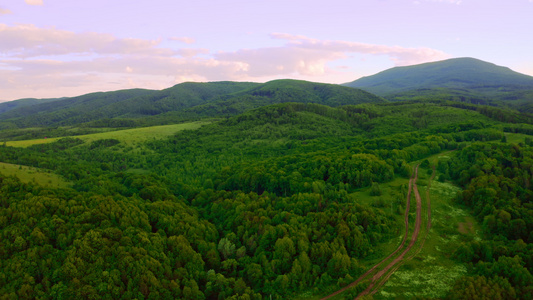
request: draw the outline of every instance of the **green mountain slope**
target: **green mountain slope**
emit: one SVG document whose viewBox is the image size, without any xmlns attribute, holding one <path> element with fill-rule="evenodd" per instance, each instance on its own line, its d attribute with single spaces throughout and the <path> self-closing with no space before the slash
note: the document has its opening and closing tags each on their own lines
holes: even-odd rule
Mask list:
<svg viewBox="0 0 533 300">
<path fill-rule="evenodd" d="M 52 102 L 42 103 L 17 108 L 0 114 L 0 120 L 4 120 L 11 119 L 16 121 L 31 117 L 27 125 L 34 126 L 54 124 L 70 118 L 75 118 L 79 116 L 84 115 L 117 102 L 120 102 L 134 98 L 153 94 L 155 91 L 136 89 L 130 90 L 123 90 L 111 92 L 102 92 L 92 93 L 76 97 L 68 98 Z"/>
<path fill-rule="evenodd" d="M 442 61 L 404 67 L 396 67 L 371 76 L 365 77 L 343 85 L 362 89 L 389 99 L 393 99 L 409 97 L 409 93 L 418 93 L 422 90 L 428 96 L 443 95 L 442 89 L 446 89 L 445 95 L 452 97 L 458 95 L 466 100 L 473 99 L 486 101 L 491 100 L 521 100 L 525 90 L 533 90 L 533 77 L 512 71 L 508 68 L 495 65 L 494 64 L 471 58 L 456 58 Z M 460 95 L 465 93 L 471 95 Z"/>
<path fill-rule="evenodd" d="M 385 102 L 385 100 L 362 90 L 349 88 L 336 85 L 294 80 L 275 80 L 235 94 L 230 97 L 202 105 L 197 106 L 177 112 L 173 112 L 164 117 L 184 118 L 188 119 L 208 116 L 209 117 L 232 116 L 260 107 L 274 104 L 291 102 L 308 103 L 312 103 L 335 107 L 345 105 L 353 105 L 365 103 L 380 103 Z"/>
<path fill-rule="evenodd" d="M 202 104 L 215 98 L 248 88 L 255 84 L 249 83 L 216 82 L 212 83 L 183 83 L 161 91 L 143 90 L 138 89 L 132 90 L 125 90 L 103 93 L 94 93 L 58 101 L 52 104 L 41 104 L 12 110 L 0 115 L 0 120 L 8 120 L 20 127 L 71 125 L 93 121 L 105 118 L 148 116 Z"/>
<path fill-rule="evenodd" d="M 44 99 L 28 98 L 23 98 L 25 99 L 20 99 L 12 101 L 2 102 L 0 104 L 0 114 L 8 111 L 22 107 L 30 106 L 38 104 L 46 103 L 61 100 L 66 98 L 48 98 Z"/>
<path fill-rule="evenodd" d="M 150 124 L 172 122 L 208 117 L 215 117 L 235 115 L 254 108 L 272 104 L 288 102 L 316 103 L 331 106 L 366 103 L 383 102 L 383 99 L 364 91 L 335 85 L 292 80 L 276 80 L 263 84 L 242 82 L 185 83 L 160 91 L 133 90 L 91 94 L 59 101 L 53 104 L 41 104 L 12 110 L 0 115 L 0 121 L 14 123 L 18 128 L 29 127 L 58 126 L 73 125 L 90 122 L 95 126 L 111 123 L 107 119 L 119 118 L 136 119 L 149 117 Z"/>
</svg>

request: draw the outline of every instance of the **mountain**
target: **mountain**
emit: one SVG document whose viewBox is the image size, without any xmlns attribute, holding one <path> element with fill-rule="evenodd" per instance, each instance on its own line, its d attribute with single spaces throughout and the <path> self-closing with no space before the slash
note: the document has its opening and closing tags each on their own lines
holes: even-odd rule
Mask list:
<svg viewBox="0 0 533 300">
<path fill-rule="evenodd" d="M 512 71 L 511 69 L 472 58 L 457 58 L 447 60 L 410 66 L 392 68 L 371 76 L 365 77 L 343 85 L 351 87 L 359 88 L 391 100 L 403 100 L 400 98 L 410 98 L 409 94 L 415 94 L 419 97 L 422 93 L 429 96 L 442 95 L 449 97 L 457 97 L 463 100 L 474 100 L 469 102 L 503 101 L 528 99 L 532 93 L 527 91 L 533 91 L 533 77 Z"/>
<path fill-rule="evenodd" d="M 108 118 L 149 116 L 173 110 L 181 109 L 205 103 L 214 98 L 248 88 L 255 84 L 249 83 L 215 82 L 217 83 L 184 83 L 159 91 L 138 89 L 93 93 L 49 103 L 38 104 L 14 109 L 0 114 L 0 120 L 15 123 L 18 127 L 72 125 Z"/>
<path fill-rule="evenodd" d="M 284 80 L 274 80 L 235 94 L 228 98 L 197 106 L 173 114 L 180 114 L 189 118 L 207 116 L 213 117 L 220 116 L 232 116 L 260 107 L 274 104 L 291 102 L 308 103 L 312 103 L 335 107 L 345 105 L 353 105 L 365 103 L 378 103 L 385 102 L 385 100 L 377 96 L 362 90 L 350 88 L 332 84 L 327 84 L 296 80 L 282 79 Z"/>
<path fill-rule="evenodd" d="M 16 108 L 0 114 L 0 120 L 11 119 L 16 119 L 31 116 L 36 119 L 36 121 L 50 117 L 56 121 L 59 121 L 66 118 L 71 118 L 97 110 L 115 103 L 131 99 L 136 97 L 145 96 L 155 92 L 155 91 L 139 89 L 133 89 L 129 90 L 124 90 L 109 92 L 99 92 L 87 94 L 81 96 L 61 99 L 53 102 L 37 103 Z M 57 114 L 54 118 L 54 114 Z M 4 103 L 9 104 L 10 102 Z"/>
<path fill-rule="evenodd" d="M 23 98 L 25 99 L 20 99 L 12 101 L 6 101 L 4 102 L 0 101 L 0 114 L 8 111 L 14 109 L 21 107 L 29 106 L 37 104 L 46 103 L 64 99 L 66 98 L 49 98 L 45 99 L 27 98 Z"/>
<path fill-rule="evenodd" d="M 215 117 L 235 115 L 254 108 L 277 103 L 292 102 L 314 103 L 332 106 L 378 102 L 382 102 L 386 100 L 361 90 L 330 84 L 325 84 L 294 80 L 276 80 L 267 83 L 233 82 L 183 83 L 161 91 L 139 90 L 127 90 L 103 93 L 95 93 L 53 102 L 33 105 L 14 109 L 0 114 L 0 121 L 10 123 L 19 128 L 51 126 L 62 126 L 88 123 L 94 126 L 102 126 L 109 123 L 108 119 L 146 119 L 153 124 L 207 117 Z"/>
</svg>

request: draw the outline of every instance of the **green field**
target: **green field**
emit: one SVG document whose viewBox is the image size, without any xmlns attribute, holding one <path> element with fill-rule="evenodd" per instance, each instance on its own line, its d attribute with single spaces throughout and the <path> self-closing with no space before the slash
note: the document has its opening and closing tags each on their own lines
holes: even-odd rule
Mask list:
<svg viewBox="0 0 533 300">
<path fill-rule="evenodd" d="M 161 139 L 172 135 L 183 130 L 194 130 L 199 128 L 204 125 L 211 123 L 210 121 L 198 121 L 196 122 L 168 125 L 145 127 L 123 130 L 112 131 L 85 135 L 73 136 L 73 137 L 81 139 L 86 142 L 90 142 L 102 139 L 116 139 L 127 145 L 131 145 L 154 139 Z M 19 147 L 27 147 L 38 144 L 51 143 L 65 137 L 58 137 L 56 138 L 50 138 L 29 140 L 17 141 L 10 141 L 6 142 L 6 146 Z"/>
<path fill-rule="evenodd" d="M 524 134 L 516 133 L 505 133 L 506 138 L 508 143 L 522 143 L 524 142 L 526 138 L 533 138 L 533 136 Z"/>
<path fill-rule="evenodd" d="M 42 170 L 37 168 L 18 165 L 0 162 L 0 174 L 7 176 L 14 176 L 18 177 L 21 181 L 26 183 L 33 182 L 43 186 L 65 188 L 70 186 L 70 183 L 66 181 L 59 176 L 55 174 L 46 172 Z"/>
</svg>

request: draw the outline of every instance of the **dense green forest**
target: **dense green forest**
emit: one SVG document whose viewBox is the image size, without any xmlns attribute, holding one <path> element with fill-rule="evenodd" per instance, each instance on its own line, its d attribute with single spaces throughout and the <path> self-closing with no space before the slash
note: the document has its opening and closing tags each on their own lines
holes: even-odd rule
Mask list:
<svg viewBox="0 0 533 300">
<path fill-rule="evenodd" d="M 12 126 L 1 131 L 2 141 L 62 136 L 58 141 L 15 147 L 0 143 L 0 162 L 21 166 L 19 177 L 5 175 L 0 164 L 0 299 L 111 299 L 115 298 L 136 299 L 319 299 L 355 281 L 372 266 L 371 262 L 389 255 L 379 247 L 396 241 L 401 232 L 409 184 L 418 165 L 421 173 L 437 172 L 434 180 L 456 189 L 449 205 L 467 210 L 481 230 L 473 240 L 452 230 L 446 234 L 460 236 L 451 247 L 455 251 L 440 251 L 440 256 L 465 269 L 437 298 L 464 299 L 483 297 L 498 299 L 531 299 L 533 295 L 532 257 L 533 251 L 533 120 L 529 115 L 512 110 L 440 99 L 387 102 L 376 96 L 354 89 L 293 81 L 279 81 L 264 85 L 245 83 L 227 88 L 215 96 L 216 88 L 195 90 L 197 103 L 179 111 L 163 106 L 174 102 L 156 101 L 157 115 L 144 117 L 118 114 L 119 118 L 90 120 L 80 123 L 74 118 L 63 118 L 56 125 L 37 128 L 18 128 L 32 125 L 31 117 L 3 118 Z M 86 141 L 71 133 L 99 132 L 204 118 L 211 118 L 199 129 L 178 131 L 172 137 L 128 143 L 113 137 Z M 21 176 L 31 176 L 28 170 L 60 175 L 69 185 L 60 185 L 51 178 L 46 185 Z M 364 282 L 334 299 L 352 299 L 369 284 Z M 148 102 L 154 91 L 129 91 Z M 420 174 L 419 187 L 428 186 L 432 176 Z M 53 112 L 43 114 L 44 125 L 51 125 Z M 21 114 L 27 106 L 7 112 Z M 414 207 L 404 215 L 414 218 Z M 368 298 L 388 298 L 378 293 Z M 167 99 L 177 96 L 169 89 Z M 128 126 L 112 126 L 124 121 Z"/>
</svg>

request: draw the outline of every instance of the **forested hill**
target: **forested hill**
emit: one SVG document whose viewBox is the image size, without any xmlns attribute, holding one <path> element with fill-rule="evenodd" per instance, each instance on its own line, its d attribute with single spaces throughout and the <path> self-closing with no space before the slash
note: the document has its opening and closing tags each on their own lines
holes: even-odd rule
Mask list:
<svg viewBox="0 0 533 300">
<path fill-rule="evenodd" d="M 361 90 L 335 85 L 293 80 L 276 80 L 262 84 L 241 82 L 183 83 L 162 91 L 130 90 L 105 93 L 95 93 L 45 104 L 40 104 L 19 108 L 0 114 L 0 119 L 4 124 L 4 128 L 17 128 L 73 125 L 90 122 L 95 124 L 104 119 L 121 118 L 136 119 L 157 116 L 153 122 L 166 123 L 170 118 L 171 121 L 236 115 L 251 109 L 272 104 L 287 102 L 316 103 L 331 106 L 336 106 L 352 104 L 385 102 L 382 98 Z"/>
<path fill-rule="evenodd" d="M 206 117 L 234 116 L 253 109 L 274 104 L 291 102 L 304 103 L 312 103 L 335 107 L 345 105 L 353 105 L 367 103 L 384 103 L 384 99 L 372 94 L 359 89 L 355 89 L 331 84 L 326 84 L 295 80 L 275 80 L 238 93 L 230 97 L 202 105 L 196 106 L 183 111 L 173 112 L 161 117 L 185 118 L 190 119 Z"/>
<path fill-rule="evenodd" d="M 364 77 L 344 85 L 363 89 L 381 96 L 404 91 L 417 89 L 442 87 L 443 88 L 478 88 L 492 85 L 521 87 L 533 89 L 533 77 L 512 71 L 508 68 L 499 66 L 486 62 L 472 58 L 456 58 L 442 61 L 402 67 L 398 67 L 392 68 L 371 76 Z"/>
<path fill-rule="evenodd" d="M 38 104 L 14 109 L 0 115 L 0 120 L 14 124 L 18 127 L 73 125 L 106 118 L 126 117 L 138 117 L 154 115 L 164 112 L 186 108 L 205 103 L 213 99 L 245 89 L 255 85 L 251 83 L 220 82 L 206 83 L 189 83 L 184 83 L 159 91 L 134 89 L 109 92 L 92 93 L 49 103 Z"/>
<path fill-rule="evenodd" d="M 20 99 L 13 101 L 1 102 L 0 100 L 0 114 L 20 107 L 30 106 L 44 103 L 51 102 L 64 99 L 65 98 L 52 98 L 40 99 L 30 98 L 26 98 L 24 99 Z"/>
<path fill-rule="evenodd" d="M 533 77 L 515 72 L 510 69 L 472 58 L 456 58 L 442 61 L 389 69 L 371 76 L 364 77 L 344 85 L 365 90 L 384 97 L 390 100 L 403 100 L 417 98 L 433 99 L 437 98 L 442 99 L 464 101 L 478 104 L 511 105 L 518 107 L 533 102 Z"/>
</svg>

